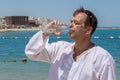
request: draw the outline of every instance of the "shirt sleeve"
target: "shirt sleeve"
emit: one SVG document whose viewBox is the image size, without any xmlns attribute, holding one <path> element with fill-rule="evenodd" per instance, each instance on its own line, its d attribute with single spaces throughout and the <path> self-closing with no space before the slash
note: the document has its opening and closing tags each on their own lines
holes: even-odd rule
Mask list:
<svg viewBox="0 0 120 80">
<path fill-rule="evenodd" d="M 26 46 L 25 51 L 26 56 L 30 59 L 34 61 L 41 61 L 50 63 L 51 59 L 50 61 L 50 55 L 48 54 L 50 54 L 52 50 L 52 46 L 49 47 L 48 43 L 49 39 L 49 35 L 45 40 L 43 40 L 42 35 L 42 31 L 40 31 L 36 33 L 30 40 Z M 48 46 L 45 46 L 46 45 Z"/>
<path fill-rule="evenodd" d="M 105 61 L 105 65 L 104 65 L 100 74 L 102 74 L 100 76 L 100 80 L 116 80 L 116 72 L 115 68 L 116 70 L 115 66 L 116 68 L 115 64 L 115 60 L 113 59 L 107 59 L 109 60 Z"/>
</svg>

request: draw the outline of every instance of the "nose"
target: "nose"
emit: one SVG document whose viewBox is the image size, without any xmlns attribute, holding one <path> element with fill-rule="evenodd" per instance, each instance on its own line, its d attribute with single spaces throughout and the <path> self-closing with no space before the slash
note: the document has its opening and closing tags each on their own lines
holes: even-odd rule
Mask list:
<svg viewBox="0 0 120 80">
<path fill-rule="evenodd" d="M 72 28 L 74 24 L 71 22 L 69 26 L 69 28 Z"/>
</svg>

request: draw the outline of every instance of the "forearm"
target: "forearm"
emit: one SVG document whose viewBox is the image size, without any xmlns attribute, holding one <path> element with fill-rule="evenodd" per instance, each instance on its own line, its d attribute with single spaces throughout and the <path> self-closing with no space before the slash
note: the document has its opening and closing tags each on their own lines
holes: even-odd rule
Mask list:
<svg viewBox="0 0 120 80">
<path fill-rule="evenodd" d="M 45 47 L 45 45 L 48 41 L 47 37 L 48 39 L 48 36 L 44 36 L 46 38 L 43 39 L 43 34 L 40 30 L 40 32 L 36 33 L 30 40 L 26 46 L 25 50 L 25 54 L 30 58 L 32 59 L 33 57 L 33 59 L 38 57 L 37 56 L 41 54 L 43 51 Z"/>
</svg>

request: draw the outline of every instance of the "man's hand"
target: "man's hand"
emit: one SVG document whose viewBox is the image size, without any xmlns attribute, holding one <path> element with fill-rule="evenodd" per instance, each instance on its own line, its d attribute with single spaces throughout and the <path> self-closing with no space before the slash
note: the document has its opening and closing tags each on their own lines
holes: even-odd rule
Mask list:
<svg viewBox="0 0 120 80">
<path fill-rule="evenodd" d="M 53 34 L 51 35 L 60 36 L 62 34 L 61 27 L 61 26 L 65 25 L 64 24 L 58 21 L 54 20 L 55 21 L 51 21 L 50 23 L 43 27 L 42 32 L 43 30 L 43 38 L 45 38 L 50 35 Z"/>
</svg>

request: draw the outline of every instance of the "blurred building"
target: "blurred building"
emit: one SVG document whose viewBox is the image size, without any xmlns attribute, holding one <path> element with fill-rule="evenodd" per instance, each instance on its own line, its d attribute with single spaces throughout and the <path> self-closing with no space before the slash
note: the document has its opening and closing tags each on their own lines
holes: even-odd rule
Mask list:
<svg viewBox="0 0 120 80">
<path fill-rule="evenodd" d="M 7 25 L 27 25 L 29 21 L 28 20 L 28 16 L 5 16 L 5 20 Z"/>
<path fill-rule="evenodd" d="M 53 20 L 49 19 L 43 18 L 36 17 L 38 18 L 34 17 L 22 16 L 5 16 L 4 18 L 0 18 L 0 28 L 3 29 L 8 28 L 6 29 L 11 28 L 28 28 L 39 27 L 40 28 L 43 24 L 47 24 Z"/>
</svg>

